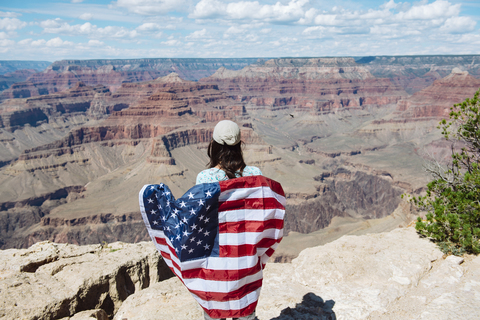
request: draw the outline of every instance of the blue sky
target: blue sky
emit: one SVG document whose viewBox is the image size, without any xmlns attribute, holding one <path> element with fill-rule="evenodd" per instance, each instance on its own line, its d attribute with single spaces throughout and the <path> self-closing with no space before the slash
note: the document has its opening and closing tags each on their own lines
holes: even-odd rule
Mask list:
<svg viewBox="0 0 480 320">
<path fill-rule="evenodd" d="M 0 60 L 42 60 L 120 58 L 175 57 L 181 58 L 196 57 L 274 57 L 398 55 L 431 54 L 480 54 L 480 0 L 437 0 L 405 1 L 349 0 L 345 1 L 317 0 L 256 1 L 246 0 L 126 0 L 104 1 L 74 0 L 62 1 L 0 0 Z"/>
</svg>

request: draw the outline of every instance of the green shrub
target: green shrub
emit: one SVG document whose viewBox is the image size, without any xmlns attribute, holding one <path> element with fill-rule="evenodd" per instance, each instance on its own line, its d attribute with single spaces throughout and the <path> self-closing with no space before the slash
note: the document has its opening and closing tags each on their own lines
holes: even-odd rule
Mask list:
<svg viewBox="0 0 480 320">
<path fill-rule="evenodd" d="M 476 254 L 480 253 L 480 167 L 479 163 L 480 151 L 480 120 L 479 89 L 472 99 L 466 99 L 463 103 L 457 104 L 451 108 L 449 121 L 443 119 L 440 123 L 439 128 L 446 139 L 461 144 L 461 148 L 457 149 L 452 145 L 451 161 L 445 170 L 438 165 L 426 170 L 434 175 L 434 180 L 427 184 L 426 196 L 414 197 L 410 200 L 421 210 L 427 211 L 426 220 L 418 218 L 415 229 L 421 234 L 434 240 L 442 251 L 448 254 L 461 255 L 465 253 L 471 253 Z"/>
</svg>

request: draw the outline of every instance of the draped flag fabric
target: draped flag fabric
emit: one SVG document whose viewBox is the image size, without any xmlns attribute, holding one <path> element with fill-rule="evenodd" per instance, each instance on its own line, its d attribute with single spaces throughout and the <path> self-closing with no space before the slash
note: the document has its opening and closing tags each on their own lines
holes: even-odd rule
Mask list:
<svg viewBox="0 0 480 320">
<path fill-rule="evenodd" d="M 209 316 L 213 318 L 223 318 L 247 316 L 255 310 L 259 296 L 263 278 L 263 268 L 283 237 L 285 196 L 280 183 L 262 176 L 250 176 L 218 182 L 199 184 L 190 189 L 176 201 L 167 185 L 145 185 L 139 193 L 139 198 L 141 213 L 149 233 L 157 248 L 169 267 L 180 279 Z"/>
</svg>

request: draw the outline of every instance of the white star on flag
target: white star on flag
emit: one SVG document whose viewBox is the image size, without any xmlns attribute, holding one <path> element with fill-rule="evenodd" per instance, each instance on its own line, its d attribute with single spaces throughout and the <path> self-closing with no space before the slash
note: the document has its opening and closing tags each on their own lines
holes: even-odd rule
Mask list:
<svg viewBox="0 0 480 320">
<path fill-rule="evenodd" d="M 193 199 L 194 198 L 194 194 L 190 192 L 188 195 L 189 199 Z"/>
</svg>

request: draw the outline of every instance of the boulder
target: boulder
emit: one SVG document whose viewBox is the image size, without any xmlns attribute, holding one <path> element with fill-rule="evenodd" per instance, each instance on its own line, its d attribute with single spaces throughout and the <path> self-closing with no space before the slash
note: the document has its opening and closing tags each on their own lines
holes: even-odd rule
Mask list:
<svg viewBox="0 0 480 320">
<path fill-rule="evenodd" d="M 159 256 L 152 243 L 148 242 L 129 244 L 117 242 L 112 244 L 80 246 L 47 242 L 40 242 L 27 249 L 13 249 L 0 251 L 0 318 L 13 319 L 58 319 L 73 316 L 81 311 L 97 309 L 101 309 L 108 315 L 112 316 L 128 296 L 154 283 L 172 276 L 171 272 Z M 83 319 L 88 315 L 77 315 Z M 97 319 L 103 319 L 97 313 Z"/>
</svg>

